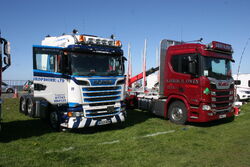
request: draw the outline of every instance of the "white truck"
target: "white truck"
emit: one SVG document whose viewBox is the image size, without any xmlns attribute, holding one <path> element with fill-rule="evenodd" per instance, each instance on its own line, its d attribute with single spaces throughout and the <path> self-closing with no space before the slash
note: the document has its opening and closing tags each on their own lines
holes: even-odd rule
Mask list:
<svg viewBox="0 0 250 167">
<path fill-rule="evenodd" d="M 0 34 L 0 83 L 2 83 L 2 72 L 3 72 L 11 65 L 10 50 L 10 43 L 5 39 L 1 37 L 1 31 Z M 4 90 L 0 89 L 0 130 L 1 132 L 1 128 L 2 112 L 2 100 L 1 95 L 3 91 Z M 2 60 L 3 58 L 3 62 Z"/>
<path fill-rule="evenodd" d="M 124 97 L 125 86 L 124 63 L 126 59 L 123 55 L 122 47 L 120 40 L 114 40 L 112 36 L 109 38 L 102 38 L 95 36 L 81 34 L 79 36 L 75 31 L 73 34 L 54 37 L 47 36 L 42 42 L 42 45 L 37 45 L 33 46 L 33 70 L 34 92 L 30 94 L 20 97 L 20 112 L 28 115 L 32 117 L 37 117 L 49 120 L 51 127 L 57 130 L 88 127 L 124 122 L 126 115 Z"/>
<path fill-rule="evenodd" d="M 233 75 L 233 77 L 235 81 L 235 86 L 237 98 L 237 100 L 245 101 L 250 100 L 250 74 L 240 74 L 236 75 Z"/>
</svg>

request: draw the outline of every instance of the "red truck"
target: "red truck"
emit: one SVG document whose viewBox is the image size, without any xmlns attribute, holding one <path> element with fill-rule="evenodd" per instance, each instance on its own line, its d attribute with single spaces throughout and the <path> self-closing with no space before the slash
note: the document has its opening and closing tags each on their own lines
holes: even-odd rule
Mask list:
<svg viewBox="0 0 250 167">
<path fill-rule="evenodd" d="M 148 110 L 156 115 L 164 117 L 177 124 L 184 124 L 187 122 L 207 122 L 226 118 L 234 120 L 233 104 L 234 100 L 234 82 L 232 77 L 231 62 L 234 62 L 232 55 L 233 51 L 231 45 L 215 41 L 212 42 L 206 45 L 199 43 L 186 43 L 165 39 L 161 41 L 160 52 L 160 67 L 153 68 L 146 72 L 146 76 L 158 70 L 159 70 L 158 82 L 153 89 L 143 91 L 129 90 L 127 99 L 129 104 L 137 103 L 139 109 Z M 129 86 L 143 77 L 143 73 L 141 73 L 129 79 Z"/>
<path fill-rule="evenodd" d="M 0 34 L 0 83 L 2 83 L 2 72 L 4 72 L 10 65 L 10 44 L 6 39 L 2 38 L 1 37 L 1 31 Z M 2 112 L 2 100 L 0 97 L 0 130 L 1 132 L 1 128 Z M 0 96 L 1 98 L 2 91 L 0 88 Z M 2 61 L 3 58 L 3 63 Z"/>
</svg>

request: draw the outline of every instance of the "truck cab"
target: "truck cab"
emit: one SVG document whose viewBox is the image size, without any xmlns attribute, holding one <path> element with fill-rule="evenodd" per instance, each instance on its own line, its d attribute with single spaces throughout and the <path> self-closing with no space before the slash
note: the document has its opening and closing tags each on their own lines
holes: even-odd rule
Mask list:
<svg viewBox="0 0 250 167">
<path fill-rule="evenodd" d="M 193 44 L 188 43 L 171 46 L 166 50 L 165 62 L 166 66 L 163 77 L 163 96 L 168 97 L 168 101 L 170 102 L 178 99 L 184 103 L 188 111 L 187 116 L 187 120 L 193 122 L 207 122 L 209 121 L 233 116 L 233 109 L 232 107 L 234 99 L 234 84 L 232 76 L 231 61 L 233 61 L 232 56 L 232 49 L 231 45 L 226 44 L 214 41 L 207 45 L 195 43 Z M 176 107 L 175 113 L 169 114 L 170 119 L 179 119 L 179 111 L 177 111 L 178 107 Z"/>
<path fill-rule="evenodd" d="M 161 41 L 159 76 L 157 86 L 154 90 L 158 90 L 157 94 L 149 90 L 145 92 L 137 92 L 136 98 L 139 108 L 148 110 L 156 115 L 168 118 L 173 122 L 179 124 L 183 124 L 187 122 L 206 122 L 226 118 L 234 118 L 233 110 L 234 94 L 234 82 L 232 77 L 231 62 L 233 61 L 232 56 L 233 51 L 231 45 L 215 41 L 212 42 L 206 45 L 199 43 L 187 43 L 165 39 Z M 139 79 L 141 79 L 140 74 L 130 79 L 130 84 Z M 131 99 L 135 100 L 135 96 L 130 95 Z"/>
<path fill-rule="evenodd" d="M 124 70 L 124 62 L 123 51 L 121 48 L 121 42 L 113 39 L 99 38 L 101 37 L 86 35 L 74 35 L 65 35 L 57 37 L 47 37 L 42 41 L 42 45 L 37 45 L 33 46 L 33 66 L 34 94 L 32 98 L 33 104 L 30 110 L 29 96 L 23 97 L 20 103 L 24 106 L 22 110 L 33 117 L 48 118 L 53 128 L 80 128 L 124 122 L 126 113 L 124 103 L 124 85 L 125 81 Z"/>
</svg>

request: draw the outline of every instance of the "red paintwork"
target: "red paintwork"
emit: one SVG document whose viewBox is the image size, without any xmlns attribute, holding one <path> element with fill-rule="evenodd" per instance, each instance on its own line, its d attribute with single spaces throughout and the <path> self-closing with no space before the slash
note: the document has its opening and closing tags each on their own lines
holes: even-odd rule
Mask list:
<svg viewBox="0 0 250 167">
<path fill-rule="evenodd" d="M 207 88 L 211 90 L 210 83 L 209 79 L 204 76 L 197 78 L 193 78 L 190 74 L 186 74 L 178 73 L 174 71 L 171 65 L 171 60 L 173 55 L 186 54 L 191 54 L 196 53 L 201 54 L 204 56 L 225 58 L 231 60 L 232 60 L 232 54 L 225 54 L 222 52 L 228 52 L 231 45 L 213 41 L 212 44 L 214 48 L 215 48 L 221 45 L 220 52 L 216 52 L 211 49 L 212 48 L 208 49 L 206 45 L 200 44 L 184 44 L 171 46 L 167 49 L 165 63 L 166 64 L 165 69 L 164 78 L 163 82 L 165 83 L 164 95 L 167 99 L 166 104 L 166 109 L 173 100 L 179 100 L 185 103 L 188 113 L 188 122 L 206 122 L 219 119 L 219 114 L 212 114 L 212 111 L 203 111 L 201 107 L 205 104 L 208 105 L 220 103 L 225 103 L 229 101 L 217 102 L 211 101 L 211 97 L 218 97 L 210 94 L 207 95 L 202 92 Z M 131 87 L 132 83 L 143 78 L 143 73 L 141 73 L 131 78 L 129 82 Z M 234 115 L 233 108 L 231 112 L 226 113 L 226 117 L 230 117 Z M 219 86 L 225 86 L 230 83 L 225 82 L 221 82 Z M 225 109 L 231 106 L 227 106 L 225 107 L 211 108 L 213 109 Z M 164 111 L 164 117 L 168 117 L 168 110 Z M 235 89 L 224 90 L 220 90 L 216 89 L 215 91 L 232 91 Z M 226 95 L 224 96 L 220 96 L 221 98 L 231 96 L 233 95 Z M 131 99 L 138 99 L 134 95 Z M 196 119 L 189 117 L 197 117 Z M 209 112 L 212 115 L 208 115 Z M 223 51 L 223 46 L 225 48 Z M 232 100 L 229 102 L 234 102 Z"/>
</svg>

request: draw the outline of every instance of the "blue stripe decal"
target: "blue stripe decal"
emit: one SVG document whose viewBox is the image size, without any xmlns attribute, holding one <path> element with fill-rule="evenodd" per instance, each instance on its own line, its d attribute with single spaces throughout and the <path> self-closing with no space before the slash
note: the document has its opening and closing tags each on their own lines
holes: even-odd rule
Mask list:
<svg viewBox="0 0 250 167">
<path fill-rule="evenodd" d="M 80 121 L 81 118 L 80 117 L 76 117 L 76 121 L 77 119 L 76 123 L 75 121 L 72 128 L 78 128 L 81 120 Z"/>
<path fill-rule="evenodd" d="M 85 127 L 89 127 L 92 119 L 88 119 L 88 117 L 84 126 Z"/>
<path fill-rule="evenodd" d="M 115 116 L 117 120 L 117 122 L 121 122 L 121 120 L 119 116 L 120 115 L 115 115 Z"/>
<path fill-rule="evenodd" d="M 33 45 L 33 47 L 40 48 L 50 48 L 63 49 L 62 47 L 53 46 L 39 45 Z"/>
<path fill-rule="evenodd" d="M 78 103 L 68 103 L 68 106 L 71 107 L 75 107 L 81 105 Z"/>
<path fill-rule="evenodd" d="M 33 70 L 34 76 L 46 77 L 59 78 L 63 78 L 68 79 L 71 77 L 69 76 L 61 73 L 51 72 L 39 70 Z"/>
<path fill-rule="evenodd" d="M 67 111 L 70 112 L 82 112 L 83 110 L 81 106 L 80 107 L 76 107 L 68 108 Z"/>
<path fill-rule="evenodd" d="M 116 79 L 120 78 L 124 78 L 125 76 L 124 75 L 112 76 L 93 76 L 95 75 L 91 76 L 83 76 L 73 75 L 70 77 L 84 78 L 106 78 L 104 77 L 110 78 L 111 77 Z"/>
</svg>

